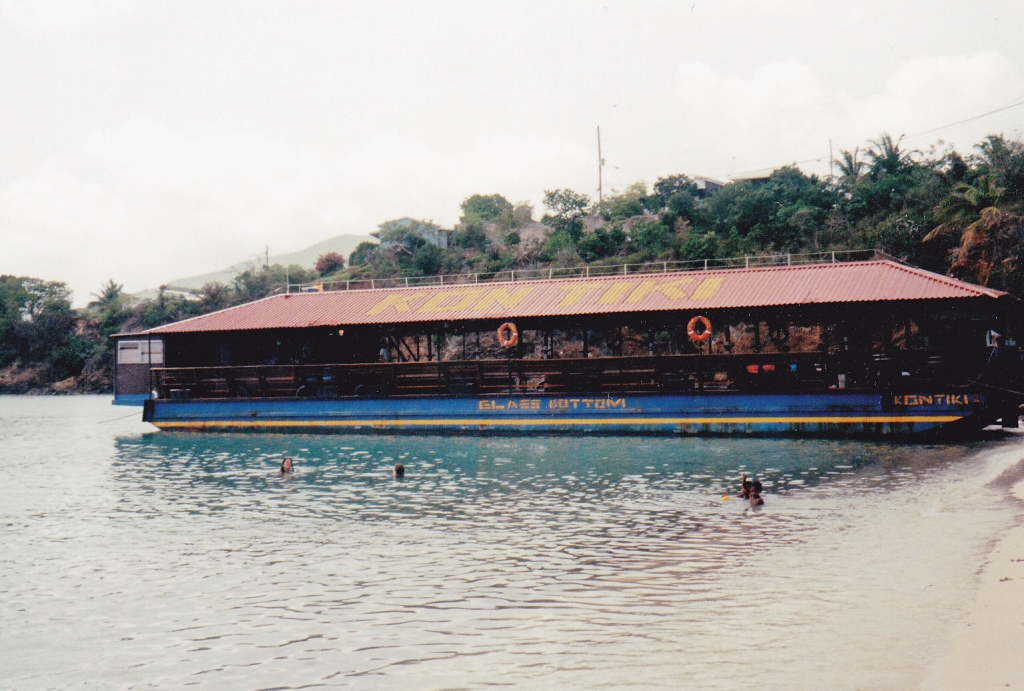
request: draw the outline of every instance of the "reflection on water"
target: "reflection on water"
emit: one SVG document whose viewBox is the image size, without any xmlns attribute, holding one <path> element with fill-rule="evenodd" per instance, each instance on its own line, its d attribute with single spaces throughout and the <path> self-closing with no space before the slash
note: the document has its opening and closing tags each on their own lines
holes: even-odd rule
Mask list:
<svg viewBox="0 0 1024 691">
<path fill-rule="evenodd" d="M 990 534 L 1018 510 L 984 485 L 983 445 L 919 446 L 840 441 L 631 438 L 348 437 L 143 434 L 135 421 L 98 424 L 112 414 L 105 401 L 0 399 L 0 424 L 6 447 L 0 516 L 6 532 L 0 574 L 0 667 L 15 688 L 58 688 L 89 680 L 102 687 L 295 688 L 309 686 L 370 688 L 589 687 L 733 688 L 753 682 L 764 688 L 913 688 L 924 661 L 942 645 L 944 627 L 968 598 Z M 737 491 L 739 472 L 755 474 L 765 484 L 767 505 L 762 510 L 720 496 Z M 277 471 L 284 454 L 296 459 L 297 472 L 288 479 Z M 396 461 L 407 467 L 404 480 L 389 477 Z"/>
</svg>

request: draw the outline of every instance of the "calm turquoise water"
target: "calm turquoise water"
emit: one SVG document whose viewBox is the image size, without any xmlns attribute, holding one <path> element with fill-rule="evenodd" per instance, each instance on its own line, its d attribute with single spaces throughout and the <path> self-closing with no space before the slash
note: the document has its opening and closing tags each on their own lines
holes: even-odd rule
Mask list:
<svg viewBox="0 0 1024 691">
<path fill-rule="evenodd" d="M 109 406 L 109 398 L 0 398 L 0 688 L 270 688 L 459 689 L 486 687 L 734 689 L 751 683 L 765 689 L 914 689 L 926 664 L 941 652 L 947 629 L 972 598 L 979 568 L 998 529 L 1022 518 L 1017 504 L 986 484 L 1001 462 L 1024 455 L 1017 439 L 948 446 L 769 440 L 248 436 L 159 434 L 133 419 L 108 421 L 131 411 Z M 736 489 L 741 469 L 765 480 L 767 505 L 760 511 L 720 496 Z M 298 473 L 288 481 L 276 472 L 284 453 L 296 458 Z M 408 468 L 405 480 L 390 480 L 390 467 L 399 460 Z"/>
</svg>

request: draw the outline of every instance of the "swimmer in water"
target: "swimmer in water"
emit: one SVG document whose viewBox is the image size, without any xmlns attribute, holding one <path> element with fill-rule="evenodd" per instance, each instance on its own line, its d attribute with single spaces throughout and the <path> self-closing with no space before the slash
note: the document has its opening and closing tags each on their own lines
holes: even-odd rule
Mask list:
<svg viewBox="0 0 1024 691">
<path fill-rule="evenodd" d="M 280 471 L 282 475 L 292 474 L 294 468 L 292 459 L 289 457 L 287 457 L 282 461 Z"/>
<path fill-rule="evenodd" d="M 749 500 L 751 506 L 757 506 L 764 505 L 765 502 L 761 496 L 762 486 L 761 482 L 754 480 L 751 486 Z"/>
<path fill-rule="evenodd" d="M 749 499 L 751 495 L 751 482 L 747 478 L 747 474 L 742 472 L 741 481 L 741 488 L 740 498 L 745 499 Z"/>
<path fill-rule="evenodd" d="M 398 462 L 394 467 L 393 472 L 393 477 L 396 479 L 404 477 L 405 472 L 404 465 Z"/>
</svg>

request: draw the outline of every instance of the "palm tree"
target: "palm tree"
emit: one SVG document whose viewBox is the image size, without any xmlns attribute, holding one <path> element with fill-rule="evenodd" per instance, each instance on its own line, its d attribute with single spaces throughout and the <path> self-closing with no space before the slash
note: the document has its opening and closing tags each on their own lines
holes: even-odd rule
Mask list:
<svg viewBox="0 0 1024 691">
<path fill-rule="evenodd" d="M 912 164 L 912 157 L 917 151 L 902 151 L 899 147 L 902 137 L 894 142 L 890 134 L 883 134 L 878 140 L 871 140 L 871 147 L 866 151 L 866 155 L 870 160 L 870 174 L 873 178 L 896 175 L 902 172 Z"/>
<path fill-rule="evenodd" d="M 936 210 L 936 215 L 942 222 L 923 238 L 923 242 L 930 242 L 942 237 L 958 236 L 952 251 L 952 261 L 948 274 L 984 286 L 989 284 L 994 272 L 1009 274 L 1016 270 L 1016 251 L 1021 242 L 1022 217 L 1002 208 L 1004 190 L 997 185 L 993 175 L 983 175 L 972 185 L 961 183 L 941 201 Z"/>
<path fill-rule="evenodd" d="M 855 182 L 860 176 L 867 163 L 859 160 L 859 146 L 852 151 L 844 150 L 840 151 L 841 158 L 833 164 L 839 168 L 842 181 L 848 183 Z"/>
<path fill-rule="evenodd" d="M 1007 140 L 1001 135 L 990 135 L 976 147 L 979 151 L 978 170 L 992 176 L 998 184 L 1005 189 L 1005 203 L 1024 206 L 1024 143 L 1019 140 Z"/>
<path fill-rule="evenodd" d="M 113 307 L 119 307 L 123 297 L 123 285 L 115 283 L 113 279 L 109 279 L 107 283 L 103 284 L 99 293 L 92 293 L 96 299 L 88 303 L 88 308 L 101 311 Z"/>
<path fill-rule="evenodd" d="M 975 186 L 961 182 L 941 201 L 936 210 L 936 217 L 941 220 L 941 224 L 928 233 L 922 241 L 927 242 L 941 236 L 964 232 L 967 227 L 978 220 L 986 209 L 999 207 L 1003 196 L 1004 191 L 997 186 L 992 176 L 987 175 L 979 177 Z"/>
<path fill-rule="evenodd" d="M 1002 135 L 989 135 L 976 147 L 980 152 L 981 159 L 988 168 L 993 171 L 1004 171 L 1012 165 L 1012 160 L 1024 153 L 1024 142 L 1005 139 Z"/>
<path fill-rule="evenodd" d="M 1015 273 L 1017 258 L 1012 252 L 1019 244 L 1024 218 L 992 206 L 981 210 L 980 218 L 965 228 L 949 274 L 956 277 L 973 281 L 982 286 L 988 285 L 994 271 L 1001 269 L 1001 274 Z"/>
</svg>

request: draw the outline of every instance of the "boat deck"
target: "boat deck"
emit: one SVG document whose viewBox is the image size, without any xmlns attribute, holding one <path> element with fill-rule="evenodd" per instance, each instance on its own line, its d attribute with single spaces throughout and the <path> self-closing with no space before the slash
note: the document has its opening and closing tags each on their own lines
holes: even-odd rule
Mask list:
<svg viewBox="0 0 1024 691">
<path fill-rule="evenodd" d="M 152 369 L 153 389 L 161 399 L 404 397 L 514 395 L 534 393 L 673 394 L 716 392 L 806 393 L 832 390 L 906 392 L 954 387 L 972 375 L 937 355 L 923 351 L 902 351 L 891 354 L 878 353 L 866 360 L 837 354 L 810 353 L 743 355 L 690 355 L 572 359 L 526 359 L 388 363 L 166 368 Z"/>
</svg>

